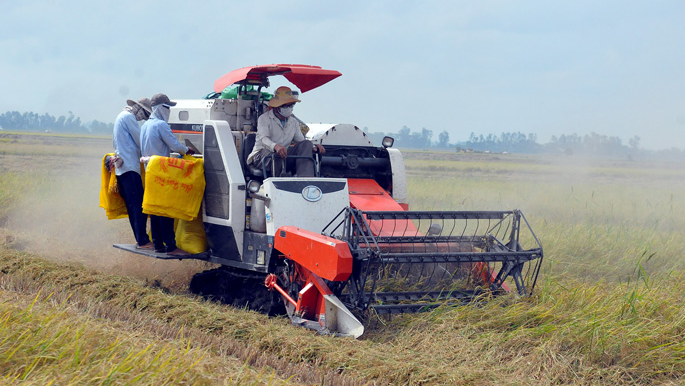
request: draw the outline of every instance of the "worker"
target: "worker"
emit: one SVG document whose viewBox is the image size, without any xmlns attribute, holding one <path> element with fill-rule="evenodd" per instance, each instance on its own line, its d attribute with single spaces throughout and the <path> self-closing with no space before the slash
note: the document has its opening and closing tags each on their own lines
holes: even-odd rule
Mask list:
<svg viewBox="0 0 685 386">
<path fill-rule="evenodd" d="M 140 136 L 142 157 L 159 156 L 169 157 L 172 151 L 182 154 L 194 154 L 193 150 L 182 144 L 175 138 L 168 123 L 171 107 L 177 105 L 164 94 L 156 94 L 151 98 L 152 112 L 150 117 L 142 126 Z M 189 255 L 186 251 L 177 248 L 175 239 L 174 226 L 174 219 L 162 216 L 150 215 L 152 240 L 155 252 L 176 256 Z"/>
<path fill-rule="evenodd" d="M 118 115 L 115 120 L 113 130 L 113 147 L 116 155 L 111 159 L 114 163 L 117 182 L 119 193 L 125 202 L 129 220 L 136 242 L 136 247 L 142 249 L 153 249 L 146 230 L 147 224 L 147 216 L 142 211 L 143 196 L 144 192 L 141 175 L 140 127 L 137 121 L 146 121 L 152 112 L 151 101 L 147 98 L 143 98 L 138 101 L 126 100 L 127 106 Z"/>
<path fill-rule="evenodd" d="M 257 133 L 254 147 L 248 158 L 248 163 L 260 169 L 264 158 L 274 153 L 284 160 L 290 155 L 309 157 L 310 159 L 299 158 L 295 160 L 296 175 L 300 177 L 314 177 L 314 165 L 311 158 L 314 151 L 324 155 L 325 149 L 320 143 L 314 146 L 311 141 L 306 140 L 300 129 L 300 122 L 292 116 L 294 105 L 301 101 L 294 97 L 291 88 L 283 86 L 277 89 L 273 97 L 268 104 L 269 110 L 258 118 Z M 283 164 L 272 159 L 275 176 L 279 175 Z"/>
</svg>

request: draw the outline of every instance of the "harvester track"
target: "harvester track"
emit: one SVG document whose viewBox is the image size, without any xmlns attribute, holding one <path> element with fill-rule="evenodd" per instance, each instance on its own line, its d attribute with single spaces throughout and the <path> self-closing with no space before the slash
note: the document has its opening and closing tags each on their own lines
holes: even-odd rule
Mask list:
<svg viewBox="0 0 685 386">
<path fill-rule="evenodd" d="M 241 308 L 246 308 L 266 314 L 270 316 L 286 315 L 286 311 L 281 297 L 277 292 L 268 290 L 264 285 L 265 275 L 224 266 L 199 273 L 192 278 L 189 287 L 190 292 L 201 296 L 206 299 Z"/>
</svg>

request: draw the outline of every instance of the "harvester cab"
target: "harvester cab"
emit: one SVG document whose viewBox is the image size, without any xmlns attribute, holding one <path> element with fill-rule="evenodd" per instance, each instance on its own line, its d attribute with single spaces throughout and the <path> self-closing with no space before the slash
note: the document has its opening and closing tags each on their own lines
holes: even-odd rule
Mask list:
<svg viewBox="0 0 685 386">
<path fill-rule="evenodd" d="M 220 264 L 221 268 L 195 275 L 191 283 L 191 291 L 229 303 L 270 313 L 287 312 L 293 323 L 325 333 L 357 337 L 365 331 L 362 321 L 371 313 L 386 314 L 426 311 L 441 305 L 465 303 L 483 295 L 513 291 L 522 296 L 532 294 L 543 256 L 540 243 L 520 211 L 408 211 L 405 167 L 401 151 L 392 148 L 392 138 L 386 138 L 380 146 L 374 144 L 364 132 L 352 124 L 311 124 L 306 127 L 308 139 L 327 148 L 325 154 L 314 158 L 316 177 L 274 176 L 265 163 L 259 168 L 249 166 L 247 160 L 255 141 L 258 116 L 267 111 L 269 76 L 282 75 L 304 93 L 341 76 L 339 72 L 314 66 L 274 64 L 248 67 L 230 72 L 215 82 L 213 95 L 204 100 L 178 100 L 168 119 L 173 132 L 182 141 L 200 150 L 206 185 L 200 213 L 208 247 L 207 251 L 184 257 Z M 117 248 L 158 258 L 180 258 L 136 249 L 134 245 L 117 244 Z M 232 96 L 223 97 L 230 85 Z"/>
</svg>

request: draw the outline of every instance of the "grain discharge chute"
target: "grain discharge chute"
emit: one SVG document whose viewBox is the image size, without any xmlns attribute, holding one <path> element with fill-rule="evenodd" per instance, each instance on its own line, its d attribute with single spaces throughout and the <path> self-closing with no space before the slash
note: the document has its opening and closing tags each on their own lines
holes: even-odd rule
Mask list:
<svg viewBox="0 0 685 386">
<path fill-rule="evenodd" d="M 306 65 L 274 64 L 248 67 L 228 73 L 216 81 L 213 94 L 202 100 L 179 100 L 171 110 L 169 123 L 178 139 L 198 149 L 203 160 L 206 186 L 200 213 L 208 246 L 205 252 L 183 257 L 217 263 L 222 267 L 195 275 L 191 283 L 191 291 L 238 306 L 245 306 L 272 314 L 287 312 L 293 323 L 325 333 L 358 337 L 365 331 L 362 321 L 369 313 L 388 314 L 425 311 L 444 304 L 462 304 L 484 295 L 512 292 L 525 296 L 532 294 L 543 257 L 542 246 L 520 211 L 410 211 L 407 203 L 405 170 L 402 154 L 392 147 L 392 138 L 386 137 L 381 145 L 374 145 L 364 132 L 352 124 L 308 125 L 307 139 L 326 148 L 326 153 L 313 157 L 316 177 L 274 176 L 265 163 L 261 169 L 248 165 L 246 160 L 254 145 L 258 116 L 267 111 L 269 77 L 283 75 L 303 93 L 341 76 L 339 72 Z M 161 259 L 176 259 L 180 257 L 138 249 L 132 244 L 116 244 L 117 248 Z M 232 86 L 233 96 L 224 98 L 228 86 Z"/>
</svg>

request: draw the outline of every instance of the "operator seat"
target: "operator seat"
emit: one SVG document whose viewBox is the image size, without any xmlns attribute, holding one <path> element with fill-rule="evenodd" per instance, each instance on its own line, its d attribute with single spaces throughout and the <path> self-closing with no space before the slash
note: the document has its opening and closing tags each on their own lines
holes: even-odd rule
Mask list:
<svg viewBox="0 0 685 386">
<path fill-rule="evenodd" d="M 256 132 L 251 132 L 246 134 L 244 141 L 243 152 L 243 159 L 245 163 L 247 171 L 252 175 L 256 177 L 264 177 L 263 172 L 260 168 L 255 167 L 252 165 L 247 163 L 247 159 L 249 155 L 252 151 L 254 147 L 256 139 Z"/>
<path fill-rule="evenodd" d="M 245 135 L 243 142 L 243 158 L 246 170 L 249 174 L 255 177 L 262 178 L 268 177 L 268 175 L 264 175 L 264 171 L 260 167 L 256 167 L 252 165 L 247 163 L 247 159 L 249 155 L 252 151 L 254 147 L 256 140 L 256 132 L 250 132 Z M 286 177 L 293 176 L 289 171 L 284 170 L 281 176 Z M 267 168 L 269 175 L 271 174 L 271 170 Z"/>
</svg>

